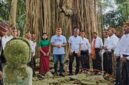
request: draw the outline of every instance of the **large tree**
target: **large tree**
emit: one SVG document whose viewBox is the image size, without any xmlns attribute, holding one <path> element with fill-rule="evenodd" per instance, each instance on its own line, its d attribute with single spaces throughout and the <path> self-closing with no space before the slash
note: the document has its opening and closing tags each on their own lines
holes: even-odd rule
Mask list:
<svg viewBox="0 0 129 85">
<path fill-rule="evenodd" d="M 50 36 L 55 33 L 55 29 L 58 27 L 61 27 L 63 30 L 63 34 L 67 36 L 67 37 L 72 34 L 72 28 L 76 26 L 83 30 L 87 32 L 89 38 L 91 39 L 91 33 L 94 31 L 98 31 L 97 24 L 96 7 L 96 0 L 26 0 L 26 7 L 27 15 L 26 22 L 27 20 L 26 28 L 32 32 L 34 32 L 38 35 L 39 34 L 41 35 L 43 32 L 47 32 L 49 35 Z"/>
</svg>

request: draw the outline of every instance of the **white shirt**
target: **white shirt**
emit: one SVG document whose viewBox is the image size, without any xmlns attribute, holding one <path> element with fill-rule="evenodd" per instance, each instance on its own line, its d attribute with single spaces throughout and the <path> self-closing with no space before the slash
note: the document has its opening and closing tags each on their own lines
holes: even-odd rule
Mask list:
<svg viewBox="0 0 129 85">
<path fill-rule="evenodd" d="M 125 36 L 124 34 L 119 42 L 119 47 L 118 47 L 120 50 L 120 54 L 122 58 L 123 56 L 121 55 L 129 55 L 129 42 L 128 44 L 129 40 L 129 34 L 125 34 Z M 129 61 L 129 56 L 127 58 Z"/>
<path fill-rule="evenodd" d="M 36 50 L 36 42 L 32 41 L 32 50 L 33 54 L 31 55 L 35 56 Z"/>
<path fill-rule="evenodd" d="M 120 42 L 121 38 L 120 37 L 116 47 L 114 51 L 114 54 L 117 58 L 117 56 L 121 56 L 120 51 L 121 53 Z"/>
<path fill-rule="evenodd" d="M 80 47 L 82 44 L 82 38 L 80 36 L 74 37 L 76 36 L 72 36 L 70 37 L 68 42 L 70 43 L 72 52 L 78 53 L 79 49 L 80 51 Z"/>
<path fill-rule="evenodd" d="M 113 35 L 109 37 L 107 47 L 107 49 L 111 51 L 111 50 L 115 50 L 116 47 L 119 40 L 119 39 L 114 33 Z"/>
<path fill-rule="evenodd" d="M 108 46 L 109 38 L 109 37 L 105 38 L 104 39 L 104 47 L 107 47 Z"/>
<path fill-rule="evenodd" d="M 32 40 L 28 40 L 29 44 L 30 44 L 32 56 L 33 56 L 34 52 L 33 45 L 33 41 Z"/>
<path fill-rule="evenodd" d="M 103 45 L 102 39 L 101 38 L 97 36 L 95 46 L 95 48 L 101 48 Z M 92 47 L 93 45 L 95 39 L 93 39 L 92 42 Z"/>
<path fill-rule="evenodd" d="M 88 50 L 90 54 L 91 52 L 91 46 L 88 39 L 87 38 L 83 38 L 82 41 L 82 49 L 83 51 Z"/>
<path fill-rule="evenodd" d="M 14 37 L 10 35 L 11 36 L 3 36 L 2 39 L 2 46 L 3 50 L 4 50 L 7 43 L 9 41 Z"/>
</svg>

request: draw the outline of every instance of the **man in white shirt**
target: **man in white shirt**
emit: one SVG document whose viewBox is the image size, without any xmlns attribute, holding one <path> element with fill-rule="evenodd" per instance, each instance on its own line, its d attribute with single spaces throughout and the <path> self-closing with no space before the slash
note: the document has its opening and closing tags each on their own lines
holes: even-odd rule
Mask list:
<svg viewBox="0 0 129 85">
<path fill-rule="evenodd" d="M 121 64 L 120 55 L 121 57 L 120 52 L 120 45 L 119 47 L 120 43 L 119 40 L 120 42 L 122 35 L 123 37 L 123 31 L 117 31 L 117 36 L 119 39 L 118 44 L 117 42 L 117 46 L 114 51 L 114 52 L 116 63 L 116 78 L 115 85 L 121 85 L 121 71 L 120 73 L 121 69 Z"/>
<path fill-rule="evenodd" d="M 57 75 L 57 71 L 58 67 L 57 69 L 58 65 L 58 62 L 60 62 L 59 76 L 64 76 L 63 72 L 64 68 L 64 64 L 65 50 L 66 42 L 67 44 L 66 38 L 63 34 L 62 36 L 62 28 L 56 28 L 56 35 L 53 35 L 51 39 L 51 43 L 53 47 L 53 51 L 54 65 L 54 70 L 56 75 Z"/>
<path fill-rule="evenodd" d="M 80 66 L 80 56 L 82 41 L 82 39 L 79 35 L 79 29 L 78 28 L 74 28 L 73 36 L 70 37 L 68 43 L 69 41 L 69 48 L 70 52 L 69 61 L 69 75 L 72 75 L 73 74 L 72 69 L 72 65 L 75 57 L 76 59 L 76 67 L 75 74 L 78 74 Z"/>
<path fill-rule="evenodd" d="M 106 63 L 109 63 L 110 59 L 109 60 L 109 55 L 111 55 L 110 51 L 109 53 L 107 49 L 107 48 L 109 40 L 109 37 L 107 29 L 105 32 L 104 30 L 103 36 L 104 40 L 104 44 L 103 49 L 104 50 L 103 57 L 103 63 L 104 71 L 107 73 L 109 73 L 109 65 Z M 112 67 L 111 66 L 111 68 L 112 68 Z"/>
<path fill-rule="evenodd" d="M 115 68 L 116 61 L 115 63 L 114 51 L 117 46 L 117 44 L 119 40 L 119 39 L 114 32 L 115 29 L 111 27 L 108 29 L 109 39 L 109 41 L 107 45 L 107 50 L 109 53 L 108 57 L 109 55 L 108 65 L 109 63 L 109 68 L 108 73 L 111 74 L 115 74 L 116 73 L 115 70 L 116 66 Z"/>
<path fill-rule="evenodd" d="M 121 74 L 121 82 L 122 80 L 121 85 L 129 85 L 129 42 L 128 44 L 129 40 L 129 23 L 125 23 L 123 27 L 124 33 L 124 34 L 119 42 L 119 51 L 116 51 L 119 52 L 120 51 L 121 58 L 122 62 L 122 66 L 121 71 L 122 69 Z M 120 53 L 116 53 L 118 54 Z"/>
<path fill-rule="evenodd" d="M 34 58 L 33 60 L 34 55 L 33 57 L 34 51 L 33 47 L 33 43 L 32 39 L 31 41 L 32 37 L 30 32 L 26 32 L 25 37 L 28 41 L 30 45 L 31 49 L 31 61 L 27 64 L 32 68 L 33 72 L 33 77 L 35 75 L 35 71 L 34 66 L 35 68 L 34 63 Z"/>
<path fill-rule="evenodd" d="M 83 31 L 81 31 L 82 43 L 81 55 L 81 59 L 82 71 L 84 71 L 85 72 L 88 68 L 89 70 L 89 56 L 91 53 L 91 46 L 88 39 L 85 37 L 85 32 Z"/>
<path fill-rule="evenodd" d="M 102 40 L 98 35 L 97 37 L 97 32 L 93 32 L 93 36 L 92 45 L 92 54 L 93 68 L 95 70 L 102 70 L 101 64 L 102 62 L 101 61 L 101 57 L 100 52 L 103 46 L 103 44 Z"/>
</svg>

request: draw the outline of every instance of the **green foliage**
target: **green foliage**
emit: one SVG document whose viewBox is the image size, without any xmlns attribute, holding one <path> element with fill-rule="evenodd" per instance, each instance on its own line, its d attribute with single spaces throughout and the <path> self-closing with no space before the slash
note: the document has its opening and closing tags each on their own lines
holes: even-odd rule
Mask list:
<svg viewBox="0 0 129 85">
<path fill-rule="evenodd" d="M 112 26 L 117 28 L 121 28 L 121 27 L 123 24 L 123 22 L 127 21 L 129 17 L 129 2 L 128 2 L 125 0 L 114 0 L 116 1 L 117 9 L 118 10 L 112 11 L 111 11 L 108 13 L 102 16 L 104 16 L 104 25 L 107 25 Z"/>
<path fill-rule="evenodd" d="M 23 26 L 25 26 L 26 14 L 25 15 L 26 7 L 25 0 L 18 0 L 18 4 L 17 11 L 18 9 L 17 15 L 18 13 L 17 18 L 17 26 L 20 30 L 21 31 L 21 35 L 23 35 L 23 31 L 25 27 Z"/>
<path fill-rule="evenodd" d="M 17 27 L 21 32 L 21 36 L 23 33 L 23 32 L 25 24 L 26 14 L 25 15 L 26 7 L 25 0 L 18 0 L 18 4 L 17 7 L 18 5 L 17 10 L 17 19 L 16 24 L 17 22 Z M 11 0 L 3 0 L 5 1 L 0 1 L 0 20 L 3 20 L 8 21 L 9 19 L 11 4 Z"/>
<path fill-rule="evenodd" d="M 9 15 L 11 6 L 11 0 L 3 0 L 5 1 L 0 1 L 0 20 L 8 20 L 9 19 Z"/>
</svg>

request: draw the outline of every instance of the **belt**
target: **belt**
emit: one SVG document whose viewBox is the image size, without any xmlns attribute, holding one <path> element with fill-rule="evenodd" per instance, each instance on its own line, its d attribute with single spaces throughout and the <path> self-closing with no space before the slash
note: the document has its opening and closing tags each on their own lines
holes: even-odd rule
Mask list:
<svg viewBox="0 0 129 85">
<path fill-rule="evenodd" d="M 123 57 L 129 57 L 129 55 L 124 55 L 123 53 Z"/>
</svg>

